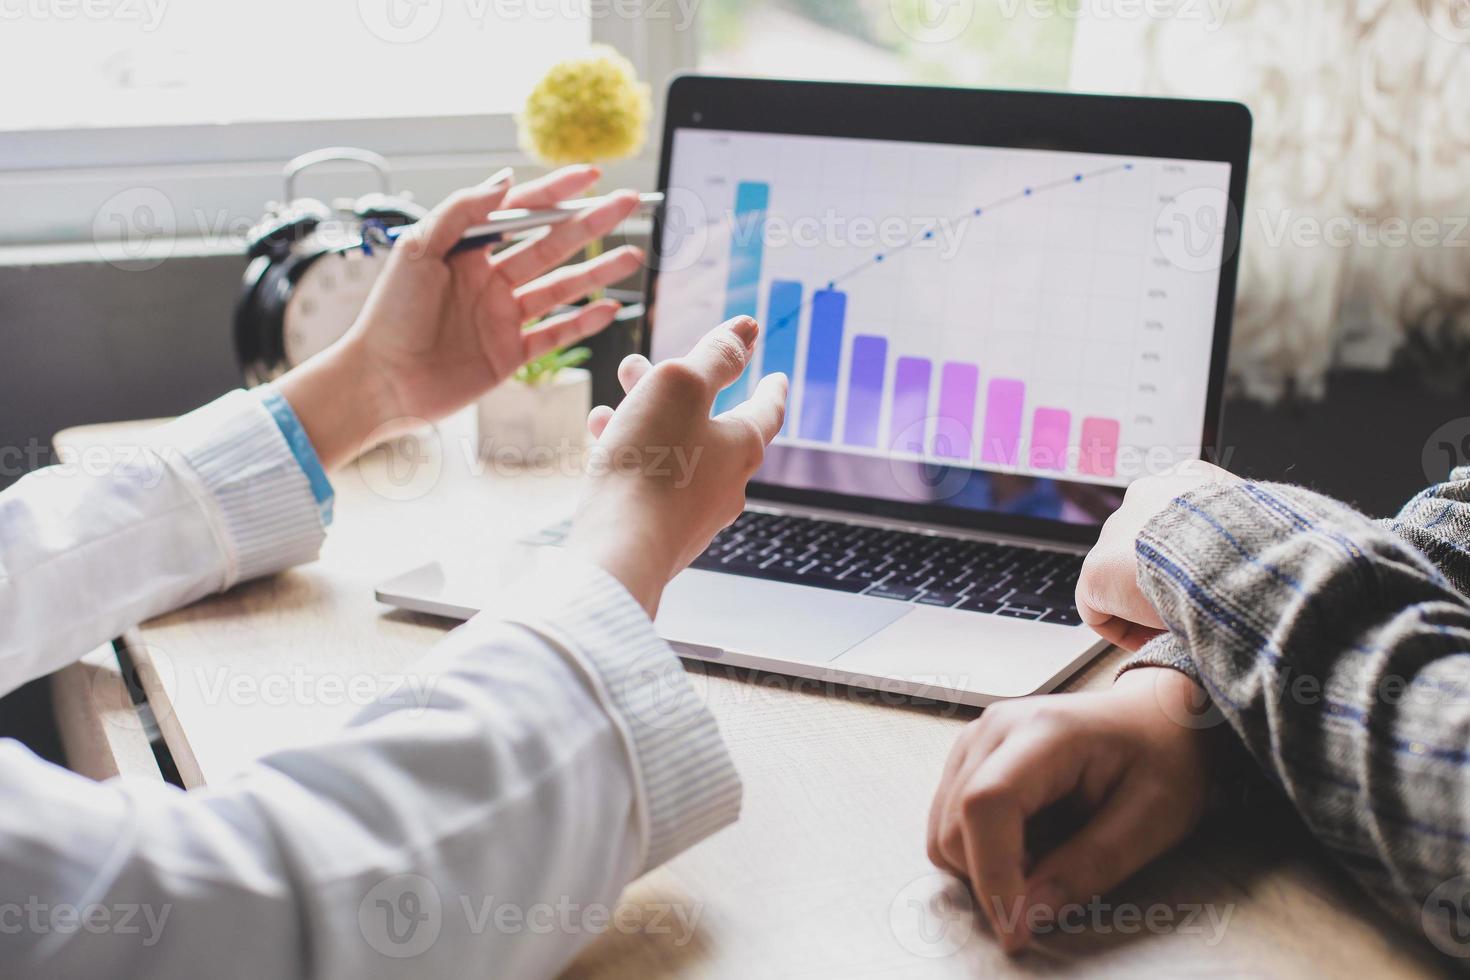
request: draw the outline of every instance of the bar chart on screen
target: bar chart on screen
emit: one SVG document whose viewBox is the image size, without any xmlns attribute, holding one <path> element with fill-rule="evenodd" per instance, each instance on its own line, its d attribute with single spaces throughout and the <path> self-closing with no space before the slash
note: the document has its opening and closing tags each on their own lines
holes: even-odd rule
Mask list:
<svg viewBox="0 0 1470 980">
<path fill-rule="evenodd" d="M 716 414 L 748 398 L 758 378 L 780 371 L 792 381 L 787 420 L 778 444 L 1119 485 L 1133 476 L 1124 457 L 1163 453 L 1185 458 L 1199 449 L 1216 277 L 1177 267 L 1161 254 L 1154 224 L 1159 202 L 1197 186 L 1227 186 L 1229 168 L 1222 164 L 1038 151 L 699 131 L 685 134 L 689 187 L 707 216 L 699 256 L 660 284 L 661 314 L 654 348 L 684 343 L 706 330 L 713 316 L 753 315 L 764 324 L 759 348 L 744 375 L 716 398 Z"/>
</svg>

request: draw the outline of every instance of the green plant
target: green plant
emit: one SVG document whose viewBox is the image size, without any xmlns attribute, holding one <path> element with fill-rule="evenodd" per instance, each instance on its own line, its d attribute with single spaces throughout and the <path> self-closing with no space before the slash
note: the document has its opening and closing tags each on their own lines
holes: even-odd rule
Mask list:
<svg viewBox="0 0 1470 980">
<path fill-rule="evenodd" d="M 587 347 L 577 347 L 568 349 L 551 351 L 528 362 L 517 370 L 514 376 L 516 380 L 529 385 L 536 385 L 548 382 L 564 369 L 580 366 L 590 358 L 591 352 Z"/>
</svg>

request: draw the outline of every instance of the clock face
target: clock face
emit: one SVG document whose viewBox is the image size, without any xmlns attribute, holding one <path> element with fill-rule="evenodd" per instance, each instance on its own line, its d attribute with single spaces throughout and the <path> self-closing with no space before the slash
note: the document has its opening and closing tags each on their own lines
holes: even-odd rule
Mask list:
<svg viewBox="0 0 1470 980">
<path fill-rule="evenodd" d="M 348 330 L 363 307 L 388 258 L 387 250 L 377 249 L 370 255 L 358 250 L 323 255 L 307 267 L 293 289 L 283 314 L 283 342 L 287 364 L 294 367 L 332 344 Z"/>
</svg>

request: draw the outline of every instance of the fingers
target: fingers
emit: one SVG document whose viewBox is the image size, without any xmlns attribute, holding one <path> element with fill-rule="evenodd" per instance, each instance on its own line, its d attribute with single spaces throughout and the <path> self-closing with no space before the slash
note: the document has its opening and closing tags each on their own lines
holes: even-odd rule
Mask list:
<svg viewBox="0 0 1470 980">
<path fill-rule="evenodd" d="M 571 345 L 602 330 L 614 319 L 621 306 L 617 301 L 604 299 L 591 303 L 574 311 L 550 318 L 522 334 L 522 351 L 523 363 L 553 350 Z"/>
<path fill-rule="evenodd" d="M 730 320 L 708 332 L 682 360 L 709 385 L 711 394 L 729 386 L 739 379 L 750 360 L 759 329 L 754 319 L 743 316 Z"/>
<path fill-rule="evenodd" d="M 1033 871 L 1027 887 L 1030 902 L 1047 908 L 1053 916 L 1064 906 L 1071 903 L 1086 904 L 1095 896 L 1104 894 L 1174 845 L 1183 835 L 1183 829 L 1167 819 L 1161 821 L 1155 799 L 1126 780 L 1081 831 L 1048 854 Z"/>
<path fill-rule="evenodd" d="M 642 261 L 643 252 L 634 246 L 623 246 L 592 260 L 563 267 L 516 289 L 515 296 L 524 320 L 531 320 L 559 306 L 580 300 L 592 292 L 625 278 L 637 271 Z"/>
<path fill-rule="evenodd" d="M 1158 613 L 1138 586 L 1132 535 L 1121 540 L 1106 525 L 1098 544 L 1085 558 L 1076 589 L 1075 600 L 1083 622 L 1102 633 L 1101 627 L 1113 619 L 1159 631 L 1166 627 Z"/>
<path fill-rule="evenodd" d="M 506 168 L 493 175 L 480 185 L 456 191 L 437 206 L 408 233 L 400 244 L 410 246 L 412 256 L 439 260 L 443 259 L 469 228 L 484 222 L 488 213 L 501 205 L 507 194 L 513 174 L 511 168 Z"/>
<path fill-rule="evenodd" d="M 588 432 L 593 439 L 599 439 L 614 416 L 614 409 L 606 405 L 597 405 L 590 411 L 587 422 Z"/>
<path fill-rule="evenodd" d="M 618 379 L 625 393 L 631 393 L 635 385 L 650 371 L 652 366 L 646 357 L 640 354 L 633 354 L 625 357 L 619 366 L 617 373 Z"/>
<path fill-rule="evenodd" d="M 975 898 L 1004 948 L 1010 953 L 1024 946 L 1028 938 L 1025 929 L 1025 883 L 1024 869 L 1026 819 L 1050 801 L 1039 785 L 1046 781 L 1044 758 L 1033 755 L 1034 740 L 1015 738 L 1004 741 L 994 754 L 977 768 L 961 792 L 958 802 L 963 830 L 964 864 Z M 1045 801 L 1031 805 L 1038 797 Z"/>
<path fill-rule="evenodd" d="M 589 190 L 601 176 L 600 168 L 592 165 L 579 165 L 560 168 L 534 180 L 513 187 L 506 198 L 504 207 L 538 209 L 551 207 L 565 200 L 576 197 Z"/>
<path fill-rule="evenodd" d="M 778 434 L 784 421 L 789 382 L 786 374 L 774 373 L 761 379 L 751 398 L 725 413 L 725 417 L 753 423 L 761 438 L 763 445 L 768 445 Z"/>
<path fill-rule="evenodd" d="M 651 371 L 652 365 L 642 354 L 631 354 L 624 358 L 619 366 L 617 374 L 620 383 L 625 393 L 631 393 L 636 385 Z M 610 406 L 600 405 L 592 408 L 588 418 L 588 429 L 593 438 L 600 438 L 615 414 L 615 410 Z"/>
<path fill-rule="evenodd" d="M 575 217 L 552 226 L 544 235 L 517 244 L 496 255 L 491 261 L 510 282 L 522 283 L 558 265 L 585 247 L 588 243 L 609 233 L 625 220 L 638 206 L 638 196 L 631 191 L 620 191 L 608 197 L 604 203 L 582 212 Z"/>
</svg>

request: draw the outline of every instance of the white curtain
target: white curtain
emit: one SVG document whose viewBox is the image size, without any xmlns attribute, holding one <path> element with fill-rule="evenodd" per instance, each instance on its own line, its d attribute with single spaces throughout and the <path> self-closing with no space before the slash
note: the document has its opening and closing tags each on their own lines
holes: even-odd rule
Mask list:
<svg viewBox="0 0 1470 980">
<path fill-rule="evenodd" d="M 1256 122 L 1243 226 L 1242 267 L 1231 367 L 1233 382 L 1258 397 L 1272 398 L 1289 389 L 1319 395 L 1327 369 L 1334 364 L 1385 366 L 1411 333 L 1451 351 L 1470 340 L 1470 64 L 1470 0 L 1075 0 L 1078 17 L 1071 82 L 1075 90 L 1235 99 L 1249 106 Z"/>
</svg>

